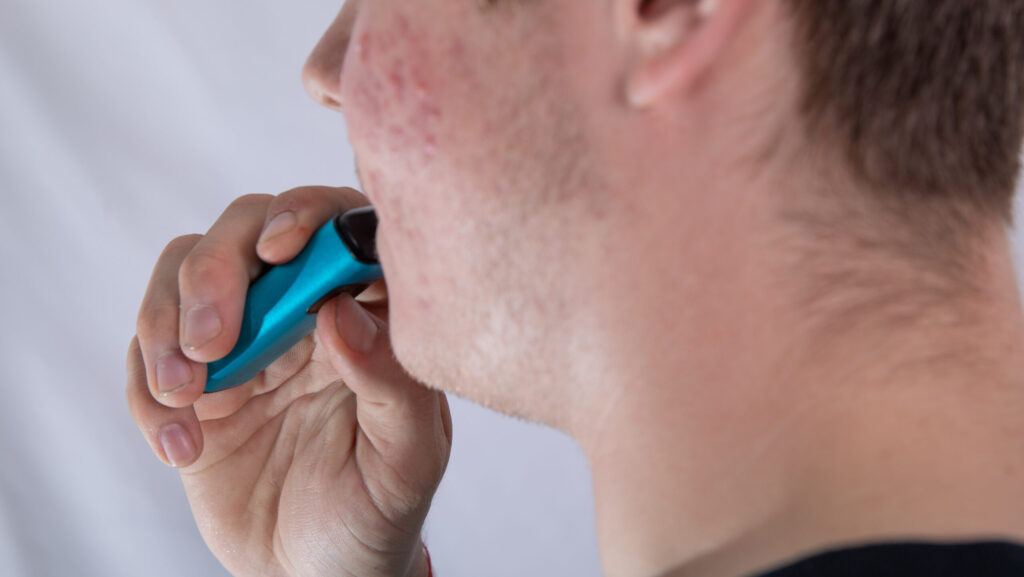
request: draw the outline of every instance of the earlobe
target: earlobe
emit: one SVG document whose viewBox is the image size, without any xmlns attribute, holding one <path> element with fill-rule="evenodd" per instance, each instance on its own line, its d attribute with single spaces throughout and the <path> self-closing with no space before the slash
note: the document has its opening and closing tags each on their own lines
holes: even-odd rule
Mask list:
<svg viewBox="0 0 1024 577">
<path fill-rule="evenodd" d="M 649 108 L 669 95 L 687 92 L 716 61 L 735 33 L 749 0 L 653 0 L 637 2 L 633 0 L 636 7 L 629 45 L 633 53 L 625 78 L 626 99 L 631 106 L 637 108 Z"/>
</svg>

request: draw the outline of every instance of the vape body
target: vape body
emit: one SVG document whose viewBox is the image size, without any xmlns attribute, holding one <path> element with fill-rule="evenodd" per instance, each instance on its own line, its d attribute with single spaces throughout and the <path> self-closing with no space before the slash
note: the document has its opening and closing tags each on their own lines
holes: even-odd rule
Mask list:
<svg viewBox="0 0 1024 577">
<path fill-rule="evenodd" d="M 322 304 L 342 292 L 358 293 L 371 282 L 381 278 L 382 272 L 376 254 L 375 236 L 377 220 L 372 206 L 347 212 L 331 220 L 315 233 L 301 253 L 288 263 L 271 268 L 251 285 L 247 294 L 240 335 L 235 347 L 226 357 L 208 364 L 208 374 L 205 393 L 216 392 L 240 385 L 252 379 L 307 335 L 314 330 L 317 312 Z"/>
</svg>

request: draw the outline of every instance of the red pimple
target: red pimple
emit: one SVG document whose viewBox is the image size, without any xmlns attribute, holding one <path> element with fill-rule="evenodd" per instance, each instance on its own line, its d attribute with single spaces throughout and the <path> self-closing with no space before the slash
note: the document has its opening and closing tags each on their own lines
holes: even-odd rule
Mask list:
<svg viewBox="0 0 1024 577">
<path fill-rule="evenodd" d="M 416 92 L 416 96 L 421 100 L 426 100 L 429 96 L 426 85 L 422 81 L 418 80 L 414 80 L 414 87 Z"/>
<path fill-rule="evenodd" d="M 400 64 L 396 63 L 392 68 L 388 78 L 390 86 L 393 92 L 398 99 L 404 98 L 405 88 L 405 78 L 400 68 Z"/>
<path fill-rule="evenodd" d="M 413 68 L 410 75 L 412 84 L 418 98 L 423 99 L 427 98 L 429 94 L 429 85 L 420 70 Z"/>
<path fill-rule="evenodd" d="M 427 161 L 433 160 L 437 150 L 437 138 L 432 134 L 426 134 L 424 140 L 424 155 Z"/>
<path fill-rule="evenodd" d="M 435 120 L 439 119 L 441 115 L 441 111 L 434 99 L 428 82 L 424 78 L 420 72 L 414 70 L 412 74 L 412 82 L 418 104 L 416 113 L 420 116 L 425 117 L 429 120 Z"/>
</svg>

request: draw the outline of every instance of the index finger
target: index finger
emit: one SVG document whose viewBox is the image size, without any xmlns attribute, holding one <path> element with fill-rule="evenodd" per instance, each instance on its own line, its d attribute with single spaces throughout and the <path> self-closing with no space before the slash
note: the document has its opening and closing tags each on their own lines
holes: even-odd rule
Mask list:
<svg viewBox="0 0 1024 577">
<path fill-rule="evenodd" d="M 239 198 L 230 205 L 202 239 L 195 246 L 182 263 L 178 279 L 180 294 L 180 340 L 184 353 L 194 361 L 208 363 L 226 356 L 233 348 L 239 336 L 247 290 L 250 284 L 262 271 L 264 264 L 256 254 L 255 246 L 263 225 L 267 209 L 273 197 L 269 195 L 250 195 Z"/>
<path fill-rule="evenodd" d="M 364 195 L 354 189 L 343 187 L 308 186 L 290 190 L 275 197 L 268 208 L 266 215 L 266 224 L 258 242 L 257 249 L 259 256 L 265 261 L 272 264 L 281 264 L 289 261 L 299 254 L 318 228 L 337 214 L 367 205 L 368 201 Z"/>
</svg>

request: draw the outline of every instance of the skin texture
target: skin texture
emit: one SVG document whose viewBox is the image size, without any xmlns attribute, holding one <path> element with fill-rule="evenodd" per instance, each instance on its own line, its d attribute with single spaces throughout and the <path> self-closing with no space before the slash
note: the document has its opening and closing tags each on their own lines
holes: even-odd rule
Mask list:
<svg viewBox="0 0 1024 577">
<path fill-rule="evenodd" d="M 480 2 L 465 0 L 347 2 L 308 60 L 303 78 L 313 99 L 344 113 L 366 195 L 379 211 L 379 252 L 387 280 L 386 337 L 371 339 L 371 363 L 342 344 L 362 341 L 354 315 L 331 321 L 322 311 L 312 355 L 281 367 L 296 383 L 265 378 L 240 392 L 200 399 L 201 364 L 186 389 L 160 397 L 154 383 L 161 355 L 180 346 L 177 322 L 157 314 L 170 304 L 214 303 L 225 331 L 208 344 L 182 351 L 191 361 L 209 361 L 229 351 L 245 281 L 259 268 L 251 249 L 261 228 L 291 204 L 310 225 L 258 246 L 258 256 L 271 263 L 288 260 L 331 211 L 360 201 L 329 189 L 290 193 L 223 218 L 205 238 L 176 241 L 156 269 L 130 360 L 129 397 L 137 420 L 161 457 L 160 430 L 179 420 L 206 445 L 200 460 L 182 469 L 196 517 L 209 545 L 236 574 L 317 574 L 340 563 L 352 575 L 397 575 L 418 571 L 415 538 L 446 460 L 444 391 L 566 431 L 582 445 L 592 469 L 603 570 L 608 577 L 676 576 L 739 577 L 833 546 L 884 539 L 1024 538 L 1023 484 L 1024 324 L 1006 233 L 998 222 L 968 242 L 971 259 L 956 290 L 905 251 L 885 251 L 899 239 L 860 194 L 839 153 L 806 138 L 799 119 L 799 83 L 782 2 L 769 0 L 579 2 L 574 0 Z M 260 423 L 284 442 L 237 451 L 239 434 L 253 427 L 247 407 L 270 395 Z M 356 532 L 381 537 L 386 555 L 301 513 L 327 509 L 350 520 Z M 225 444 L 257 464 L 206 477 L 208 453 Z M 289 491 L 293 471 L 305 486 L 304 461 L 336 464 L 311 492 Z M 338 492 L 389 481 L 385 499 L 338 500 Z M 231 282 L 196 264 L 196 252 L 230 263 Z M 275 463 L 271 499 L 257 494 L 256 473 Z M 289 533 L 295 546 L 316 535 L 315 551 L 282 547 Z M 391 511 L 392 531 L 362 513 Z M 356 468 L 361 448 L 378 469 Z M 211 507 L 226 490 L 236 507 Z M 268 520 L 253 537 L 250 516 Z M 406 375 L 383 353 L 389 344 Z"/>
<path fill-rule="evenodd" d="M 551 233 L 601 203 L 599 186 L 584 192 L 586 175 L 575 114 L 551 88 L 566 82 L 549 71 L 560 55 L 537 22 L 571 17 L 552 8 L 526 19 L 504 5 L 482 10 L 475 2 L 447 2 L 432 6 L 393 2 L 360 5 L 337 95 L 352 113 L 347 117 L 367 193 L 381 215 L 381 256 L 392 283 L 405 288 L 391 294 L 396 320 L 394 346 L 404 366 L 426 382 L 437 383 L 507 413 L 528 416 L 512 389 L 535 388 L 526 398 L 542 395 L 553 368 L 572 359 L 573 334 L 552 341 L 547 329 L 557 322 L 575 325 L 566 315 L 574 314 L 567 302 L 588 289 L 550 290 L 579 257 L 577 249 Z M 475 346 L 461 351 L 459 363 L 451 362 L 449 345 L 471 341 Z M 538 142 L 531 133 L 537 121 L 551 122 L 545 140 Z M 421 25 L 426 20 L 451 23 L 451 28 Z M 525 360 L 548 348 L 541 363 Z M 506 367 L 509 379 L 495 378 L 498 367 Z M 487 301 L 487 306 L 463 306 Z M 502 40 L 483 43 L 488 36 Z"/>
</svg>

